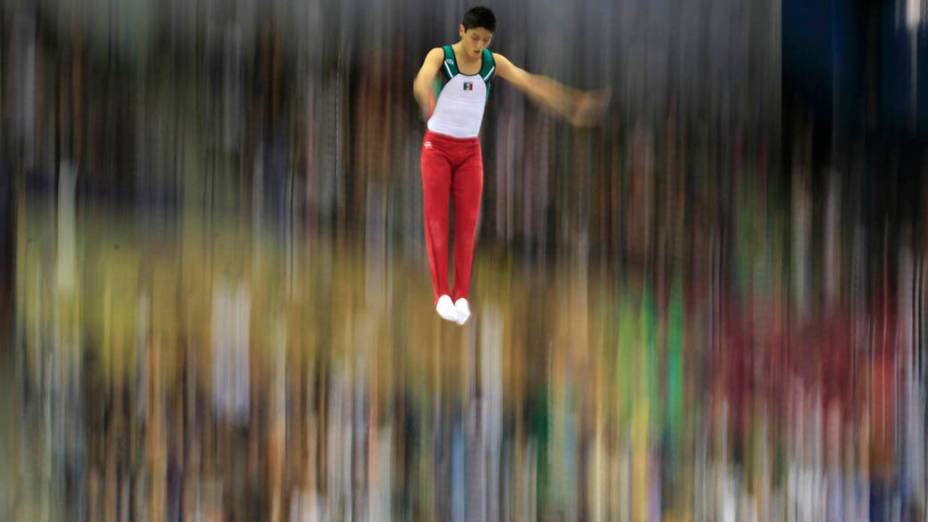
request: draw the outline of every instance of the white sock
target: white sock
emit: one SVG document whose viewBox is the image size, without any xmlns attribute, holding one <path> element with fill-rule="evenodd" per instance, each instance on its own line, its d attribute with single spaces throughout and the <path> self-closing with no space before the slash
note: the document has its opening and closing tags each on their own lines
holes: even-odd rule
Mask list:
<svg viewBox="0 0 928 522">
<path fill-rule="evenodd" d="M 436 311 L 443 319 L 454 322 L 458 322 L 458 313 L 451 300 L 450 296 L 446 295 L 442 295 L 439 299 L 436 305 Z"/>
<path fill-rule="evenodd" d="M 454 305 L 458 316 L 457 321 L 459 325 L 464 325 L 470 316 L 469 304 L 466 298 L 459 298 Z"/>
</svg>

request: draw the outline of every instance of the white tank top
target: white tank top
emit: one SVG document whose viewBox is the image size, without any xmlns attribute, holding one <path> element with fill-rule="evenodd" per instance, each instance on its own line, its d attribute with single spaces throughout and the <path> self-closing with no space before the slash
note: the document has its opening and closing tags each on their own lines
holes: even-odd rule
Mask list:
<svg viewBox="0 0 928 522">
<path fill-rule="evenodd" d="M 458 70 L 454 53 L 450 45 L 443 46 L 445 56 L 440 73 L 436 79 L 437 99 L 435 109 L 427 124 L 430 131 L 458 138 L 478 137 L 486 103 L 490 90 L 490 82 L 495 71 L 495 65 L 491 53 L 488 49 L 484 50 L 480 72 L 474 75 L 464 75 Z"/>
</svg>

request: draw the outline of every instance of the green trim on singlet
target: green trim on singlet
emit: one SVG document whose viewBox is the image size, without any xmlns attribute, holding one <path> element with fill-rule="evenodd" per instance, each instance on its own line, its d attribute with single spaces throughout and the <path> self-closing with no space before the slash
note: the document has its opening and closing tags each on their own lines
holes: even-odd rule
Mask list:
<svg viewBox="0 0 928 522">
<path fill-rule="evenodd" d="M 454 76 L 461 74 L 457 64 L 455 55 L 451 45 L 446 45 L 442 47 L 444 55 L 439 74 L 435 78 L 432 86 L 437 100 L 445 84 L 449 82 Z M 486 86 L 486 95 L 489 97 L 492 79 L 495 75 L 495 62 L 493 58 L 492 53 L 489 49 L 484 49 L 481 62 L 481 68 L 476 75 L 463 75 L 466 76 L 475 76 L 479 75 L 484 81 Z"/>
<path fill-rule="evenodd" d="M 442 73 L 447 81 L 461 73 L 456 62 L 456 58 L 453 49 L 451 45 L 446 45 L 442 47 L 444 54 L 442 69 Z"/>
<path fill-rule="evenodd" d="M 486 85 L 486 90 L 487 96 L 488 98 L 491 90 L 491 81 L 495 74 L 495 61 L 489 49 L 484 49 L 483 54 L 482 67 L 479 74 L 483 79 Z"/>
</svg>

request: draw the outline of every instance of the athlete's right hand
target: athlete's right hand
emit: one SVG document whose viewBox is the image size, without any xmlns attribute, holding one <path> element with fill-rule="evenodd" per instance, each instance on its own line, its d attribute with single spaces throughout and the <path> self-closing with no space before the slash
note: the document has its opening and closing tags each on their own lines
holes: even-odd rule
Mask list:
<svg viewBox="0 0 928 522">
<path fill-rule="evenodd" d="M 434 98 L 430 97 L 425 103 L 420 106 L 421 110 L 421 114 L 423 121 L 428 121 L 431 117 L 434 111 L 435 107 L 435 103 Z"/>
</svg>

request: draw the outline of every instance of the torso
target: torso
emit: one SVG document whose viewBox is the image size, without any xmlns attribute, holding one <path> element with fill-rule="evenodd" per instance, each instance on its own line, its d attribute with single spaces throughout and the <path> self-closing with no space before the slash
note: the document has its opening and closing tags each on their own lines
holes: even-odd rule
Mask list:
<svg viewBox="0 0 928 522">
<path fill-rule="evenodd" d="M 452 46 L 446 46 L 442 49 L 445 53 L 440 73 L 443 83 L 437 97 L 435 110 L 428 122 L 428 127 L 431 131 L 458 138 L 472 138 L 478 136 L 489 91 L 489 82 L 495 70 L 491 53 L 487 50 L 483 53 L 480 61 L 463 65 L 474 74 L 467 74 L 459 69 L 458 55 Z"/>
</svg>

